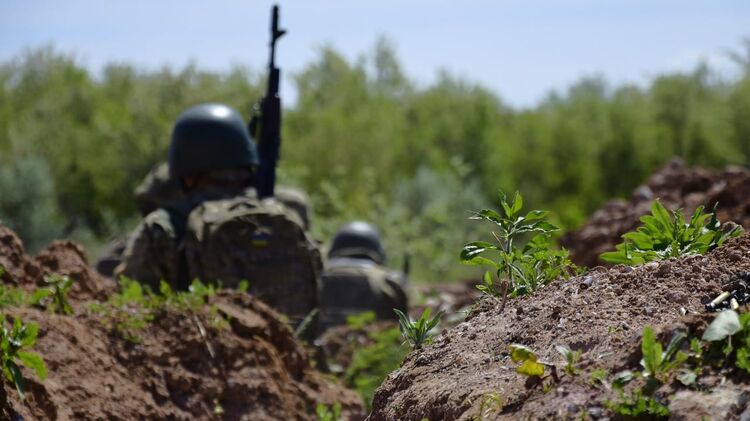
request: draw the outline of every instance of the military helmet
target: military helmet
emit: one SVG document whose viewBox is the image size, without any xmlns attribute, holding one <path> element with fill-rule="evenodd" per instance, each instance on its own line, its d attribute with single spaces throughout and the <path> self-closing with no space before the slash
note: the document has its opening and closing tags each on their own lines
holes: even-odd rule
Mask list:
<svg viewBox="0 0 750 421">
<path fill-rule="evenodd" d="M 202 174 L 217 170 L 246 167 L 251 168 L 256 167 L 259 163 L 259 157 L 254 143 L 251 139 L 247 127 L 237 111 L 227 105 L 206 103 L 194 106 L 182 113 L 178 118 L 173 129 L 169 155 L 169 162 L 170 174 L 176 178 Z"/>
<path fill-rule="evenodd" d="M 366 257 L 378 264 L 384 265 L 386 262 L 386 255 L 381 243 L 380 235 L 377 229 L 369 223 L 361 221 L 355 221 L 346 225 L 339 230 L 334 237 L 328 253 L 328 258 L 341 257 L 356 257 L 361 256 Z"/>
</svg>

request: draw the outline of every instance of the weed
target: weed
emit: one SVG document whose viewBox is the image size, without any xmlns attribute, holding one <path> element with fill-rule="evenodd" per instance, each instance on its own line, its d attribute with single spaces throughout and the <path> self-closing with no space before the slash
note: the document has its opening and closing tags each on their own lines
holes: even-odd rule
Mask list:
<svg viewBox="0 0 750 421">
<path fill-rule="evenodd" d="M 555 349 L 566 359 L 566 365 L 563 370 L 570 375 L 576 375 L 580 371 L 575 365 L 579 362 L 581 355 L 581 351 L 577 350 L 572 350 L 565 346 L 559 345 Z"/>
<path fill-rule="evenodd" d="M 43 381 L 47 376 L 47 369 L 45 364 L 41 357 L 37 354 L 27 350 L 35 345 L 38 332 L 38 326 L 34 323 L 25 324 L 18 318 L 14 318 L 12 327 L 9 331 L 6 326 L 5 316 L 3 314 L 0 318 L 3 327 L 0 330 L 0 359 L 2 363 L 3 374 L 9 381 L 13 383 L 22 400 L 25 399 L 22 375 L 20 370 L 19 363 L 35 371 L 36 375 Z"/>
<path fill-rule="evenodd" d="M 52 299 L 52 308 L 55 313 L 68 315 L 73 314 L 73 310 L 67 299 L 67 294 L 72 285 L 73 282 L 71 278 L 67 276 L 62 276 L 58 274 L 52 274 L 44 278 L 45 283 L 48 285 L 47 289 Z"/>
<path fill-rule="evenodd" d="M 22 290 L 0 282 L 0 309 L 12 307 L 18 307 L 24 304 L 27 300 L 26 293 Z"/>
<path fill-rule="evenodd" d="M 493 414 L 499 414 L 502 410 L 504 405 L 504 401 L 502 397 L 499 393 L 495 392 L 491 392 L 484 395 L 481 400 L 478 412 L 478 416 L 474 416 L 470 419 L 473 421 L 481 421 Z"/>
<path fill-rule="evenodd" d="M 592 386 L 596 386 L 598 384 L 602 385 L 606 389 L 610 389 L 610 386 L 608 382 L 609 373 L 607 369 L 603 368 L 597 368 L 591 372 L 589 378 L 589 382 Z"/>
<path fill-rule="evenodd" d="M 653 398 L 649 396 L 644 396 L 640 390 L 636 390 L 630 395 L 621 394 L 620 398 L 620 402 L 605 401 L 605 406 L 621 417 L 628 417 L 634 419 L 666 419 L 670 416 L 668 408 L 661 404 Z"/>
<path fill-rule="evenodd" d="M 502 297 L 503 309 L 508 295 L 512 297 L 526 294 L 562 275 L 567 275 L 572 266 L 566 250 L 557 250 L 552 248 L 551 233 L 560 229 L 546 221 L 547 211 L 533 210 L 522 216 L 520 214 L 523 204 L 522 196 L 517 191 L 511 203 L 502 191 L 499 200 L 501 205 L 500 213 L 490 209 L 483 209 L 470 218 L 489 221 L 495 225 L 498 231 L 492 233 L 497 243 L 477 241 L 466 244 L 461 251 L 460 257 L 462 262 L 468 264 L 491 266 L 495 271 L 494 275 L 489 272 L 485 273 L 482 284 L 476 286 L 482 293 L 495 297 Z M 522 236 L 532 236 L 523 249 L 516 246 Z M 494 252 L 499 255 L 496 261 L 483 256 L 487 252 Z"/>
<path fill-rule="evenodd" d="M 544 374 L 545 368 L 545 364 L 538 361 L 537 357 L 534 351 L 524 345 L 516 344 L 511 344 L 509 347 L 512 361 L 516 363 L 522 363 L 515 369 L 519 373 L 531 377 L 535 376 L 540 377 Z"/>
<path fill-rule="evenodd" d="M 739 314 L 733 310 L 726 310 L 719 313 L 706 330 L 702 338 L 711 344 L 707 353 L 708 358 L 724 364 L 730 364 L 733 360 L 736 367 L 750 373 L 750 313 L 745 313 Z"/>
<path fill-rule="evenodd" d="M 374 343 L 364 347 L 357 347 L 352 357 L 352 361 L 345 373 L 344 378 L 346 384 L 356 390 L 363 398 L 369 409 L 372 403 L 372 398 L 376 389 L 390 373 L 399 367 L 408 351 L 406 347 L 402 346 L 401 333 L 398 328 L 394 327 L 378 331 L 368 332 L 368 338 Z"/>
<path fill-rule="evenodd" d="M 651 326 L 646 326 L 643 331 L 641 348 L 643 357 L 641 363 L 644 369 L 643 373 L 644 377 L 662 382 L 666 381 L 666 375 L 674 369 L 678 368 L 688 359 L 688 355 L 678 349 L 687 336 L 682 332 L 676 332 L 673 336 L 665 351 L 662 351 L 662 345 L 656 340 Z"/>
<path fill-rule="evenodd" d="M 341 404 L 337 402 L 330 406 L 330 407 L 324 404 L 318 404 L 316 407 L 316 414 L 318 417 L 319 421 L 341 421 Z"/>
<path fill-rule="evenodd" d="M 346 323 L 348 327 L 354 330 L 362 330 L 368 325 L 372 323 L 376 320 L 376 315 L 374 311 L 369 311 L 356 314 L 346 316 Z"/>
<path fill-rule="evenodd" d="M 398 317 L 404 341 L 409 343 L 413 349 L 419 348 L 422 344 L 426 344 L 430 343 L 434 334 L 432 331 L 438 324 L 443 315 L 442 311 L 438 312 L 431 320 L 430 318 L 431 310 L 428 306 L 423 312 L 420 318 L 414 321 L 398 309 L 394 309 Z"/>
<path fill-rule="evenodd" d="M 669 258 L 697 254 L 703 254 L 723 244 L 726 239 L 739 236 L 742 232 L 742 227 L 735 226 L 728 230 L 723 230 L 715 214 L 716 206 L 710 213 L 703 213 L 703 206 L 699 206 L 687 224 L 681 210 L 673 211 L 671 217 L 667 209 L 656 199 L 651 206 L 651 215 L 645 215 L 640 218 L 643 225 L 634 232 L 630 232 L 623 235 L 624 242 L 616 246 L 616 251 L 603 253 L 601 259 L 608 262 L 632 265 Z"/>
</svg>

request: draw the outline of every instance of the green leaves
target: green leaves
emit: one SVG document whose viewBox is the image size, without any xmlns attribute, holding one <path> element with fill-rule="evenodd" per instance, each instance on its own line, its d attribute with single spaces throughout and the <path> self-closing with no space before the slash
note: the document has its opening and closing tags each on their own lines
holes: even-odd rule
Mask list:
<svg viewBox="0 0 750 421">
<path fill-rule="evenodd" d="M 538 362 L 535 352 L 523 345 L 517 344 L 511 344 L 509 347 L 512 361 L 516 363 L 522 363 L 515 369 L 519 373 L 528 376 L 536 376 L 541 377 L 544 373 L 545 368 L 543 364 Z"/>
<path fill-rule="evenodd" d="M 742 233 L 742 227 L 736 226 L 725 232 L 715 215 L 716 205 L 711 212 L 705 214 L 703 206 L 698 207 L 687 224 L 681 210 L 677 210 L 671 213 L 656 199 L 652 204 L 651 215 L 645 215 L 640 218 L 643 225 L 634 232 L 626 233 L 621 237 L 626 241 L 616 246 L 616 251 L 603 253 L 601 259 L 610 263 L 631 265 L 674 257 L 696 254 L 703 254 L 723 244 L 726 239 L 738 236 Z"/>
<path fill-rule="evenodd" d="M 47 369 L 45 363 L 39 355 L 33 352 L 27 350 L 35 345 L 38 332 L 38 326 L 33 323 L 25 324 L 19 318 L 15 318 L 10 330 L 6 327 L 5 315 L 0 318 L 1 327 L 0 330 L 0 361 L 2 365 L 2 370 L 6 379 L 13 383 L 22 400 L 25 399 L 22 374 L 18 364 L 20 363 L 35 371 L 36 375 L 42 380 L 46 379 L 47 375 Z"/>
<path fill-rule="evenodd" d="M 734 310 L 727 310 L 720 312 L 708 327 L 702 336 L 702 340 L 711 342 L 716 341 L 720 341 L 740 331 L 741 327 L 739 316 Z"/>
<path fill-rule="evenodd" d="M 425 308 L 420 318 L 414 321 L 398 309 L 393 310 L 397 314 L 403 337 L 412 347 L 412 349 L 416 349 L 422 345 L 430 342 L 434 333 L 431 332 L 438 324 L 443 315 L 442 311 L 438 312 L 431 320 L 429 317 L 431 313 L 430 308 Z"/>
<path fill-rule="evenodd" d="M 566 364 L 564 371 L 570 375 L 576 375 L 580 370 L 575 366 L 580 359 L 582 353 L 578 350 L 572 350 L 564 345 L 558 345 L 554 348 L 565 358 Z"/>
<path fill-rule="evenodd" d="M 663 381 L 667 373 L 680 366 L 687 360 L 688 355 L 679 350 L 682 343 L 686 338 L 686 334 L 682 332 L 676 332 L 673 336 L 668 345 L 666 351 L 662 351 L 662 346 L 656 339 L 654 335 L 653 330 L 650 326 L 646 326 L 643 331 L 641 348 L 642 356 L 641 364 L 644 368 L 644 376 Z"/>
<path fill-rule="evenodd" d="M 502 296 L 504 301 L 509 289 L 511 297 L 528 293 L 556 278 L 565 274 L 570 264 L 567 251 L 553 249 L 550 234 L 559 229 L 545 220 L 549 212 L 533 210 L 522 216 L 520 214 L 523 204 L 522 196 L 517 191 L 510 202 L 505 194 L 500 192 L 499 198 L 500 212 L 490 209 L 483 209 L 470 218 L 491 222 L 497 229 L 491 233 L 497 242 L 478 241 L 467 243 L 462 249 L 460 255 L 461 263 L 473 265 L 484 265 L 492 267 L 494 274 L 487 271 L 481 284 L 476 287 L 485 294 L 495 297 Z M 523 238 L 529 238 L 526 246 L 520 249 L 516 244 Z M 496 260 L 486 256 L 490 253 L 496 254 Z"/>
</svg>

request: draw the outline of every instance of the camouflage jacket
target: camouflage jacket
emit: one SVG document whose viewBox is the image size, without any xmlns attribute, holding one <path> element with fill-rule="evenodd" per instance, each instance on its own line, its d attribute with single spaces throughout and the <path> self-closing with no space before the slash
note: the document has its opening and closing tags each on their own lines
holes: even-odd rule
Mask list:
<svg viewBox="0 0 750 421">
<path fill-rule="evenodd" d="M 407 312 L 407 298 L 403 277 L 383 266 L 376 264 L 369 259 L 345 257 L 338 257 L 328 260 L 321 282 L 320 309 L 320 326 L 322 330 L 336 325 L 345 324 L 347 316 L 373 310 L 379 320 L 397 319 L 393 308 Z"/>
<path fill-rule="evenodd" d="M 227 199 L 206 201 L 189 211 L 159 209 L 148 214 L 130 238 L 121 262 L 116 271 L 117 275 L 125 275 L 157 289 L 161 279 L 178 289 L 184 289 L 192 278 L 206 282 L 217 282 L 226 287 L 236 287 L 240 281 L 247 280 L 250 292 L 294 321 L 300 320 L 317 305 L 318 290 L 317 286 L 322 267 L 320 254 L 314 242 L 309 239 L 298 216 L 273 199 L 260 200 L 250 195 Z"/>
</svg>

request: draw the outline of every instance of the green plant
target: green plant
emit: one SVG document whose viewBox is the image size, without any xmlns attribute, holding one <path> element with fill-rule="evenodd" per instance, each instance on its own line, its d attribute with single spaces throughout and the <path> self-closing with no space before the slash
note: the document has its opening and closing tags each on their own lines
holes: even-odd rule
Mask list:
<svg viewBox="0 0 750 421">
<path fill-rule="evenodd" d="M 374 311 L 368 311 L 360 313 L 346 316 L 346 323 L 348 327 L 354 330 L 362 330 L 376 320 L 376 315 Z"/>
<path fill-rule="evenodd" d="M 52 274 L 45 277 L 44 280 L 52 298 L 52 308 L 55 313 L 68 315 L 73 314 L 73 310 L 67 299 L 67 294 L 73 283 L 72 279 L 68 276 L 62 276 L 58 274 Z"/>
<path fill-rule="evenodd" d="M 367 337 L 371 344 L 364 346 L 357 346 L 352 357 L 352 361 L 346 370 L 344 377 L 345 383 L 360 394 L 368 407 L 371 407 L 373 395 L 375 391 L 389 374 L 400 366 L 409 349 L 402 345 L 402 335 L 399 329 L 395 327 L 367 332 Z"/>
<path fill-rule="evenodd" d="M 640 390 L 636 390 L 631 395 L 621 394 L 619 402 L 605 401 L 605 406 L 621 417 L 626 417 L 634 419 L 656 419 L 659 420 L 669 418 L 669 409 L 650 396 L 644 396 Z"/>
<path fill-rule="evenodd" d="M 723 363 L 730 363 L 734 360 L 734 365 L 738 368 L 750 373 L 750 313 L 745 313 L 739 314 L 733 310 L 726 310 L 719 313 L 706 330 L 703 335 L 702 339 L 712 344 L 708 353 L 712 356 L 719 354 L 723 354 L 723 358 L 718 359 Z"/>
<path fill-rule="evenodd" d="M 641 348 L 643 357 L 640 364 L 644 367 L 643 373 L 644 377 L 664 382 L 667 374 L 680 366 L 688 359 L 688 355 L 679 350 L 681 344 L 686 338 L 686 334 L 678 331 L 674 334 L 667 347 L 666 350 L 662 351 L 662 346 L 656 339 L 654 335 L 653 330 L 650 326 L 646 326 L 643 331 Z"/>
<path fill-rule="evenodd" d="M 608 381 L 609 373 L 607 369 L 603 368 L 597 368 L 592 371 L 589 377 L 589 383 L 594 386 L 601 384 L 606 389 L 610 388 Z"/>
<path fill-rule="evenodd" d="M 566 359 L 566 365 L 564 368 L 565 372 L 570 375 L 576 375 L 580 370 L 575 366 L 580 359 L 581 355 L 581 350 L 572 350 L 565 346 L 559 345 L 555 349 Z"/>
<path fill-rule="evenodd" d="M 34 352 L 27 350 L 35 345 L 38 332 L 38 326 L 34 323 L 25 324 L 19 318 L 15 317 L 10 331 L 6 326 L 6 322 L 4 314 L 0 319 L 2 326 L 0 330 L 0 359 L 2 363 L 3 374 L 9 381 L 13 383 L 22 400 L 25 399 L 22 374 L 19 365 L 19 363 L 33 370 L 42 381 L 47 378 L 47 371 L 46 366 L 42 358 Z"/>
<path fill-rule="evenodd" d="M 330 407 L 324 404 L 318 404 L 316 407 L 316 414 L 318 417 L 319 421 L 341 421 L 341 406 L 339 402 L 337 402 L 330 406 Z"/>
<path fill-rule="evenodd" d="M 18 307 L 24 304 L 27 300 L 26 295 L 23 290 L 11 286 L 0 282 L 0 309 L 11 307 Z"/>
<path fill-rule="evenodd" d="M 474 421 L 481 421 L 490 416 L 494 414 L 499 414 L 502 410 L 504 405 L 504 401 L 501 395 L 497 392 L 491 392 L 482 396 L 482 399 L 478 411 L 478 415 L 471 418 Z"/>
<path fill-rule="evenodd" d="M 509 293 L 512 297 L 526 294 L 562 275 L 566 275 L 572 267 L 566 250 L 556 250 L 552 248 L 551 233 L 557 231 L 557 227 L 546 221 L 547 211 L 533 210 L 522 216 L 523 199 L 517 191 L 510 203 L 504 192 L 499 192 L 500 212 L 490 209 L 485 209 L 476 213 L 471 219 L 485 220 L 495 224 L 497 231 L 492 232 L 495 242 L 476 241 L 464 245 L 460 255 L 461 261 L 466 264 L 491 266 L 495 273 L 486 272 L 482 283 L 476 287 L 483 293 L 496 298 L 501 296 L 503 309 Z M 517 246 L 522 237 L 531 235 L 530 239 L 522 249 Z M 489 251 L 498 254 L 496 261 L 483 256 Z"/>
<path fill-rule="evenodd" d="M 521 363 L 516 369 L 517 372 L 526 376 L 533 377 L 533 376 L 540 377 L 544 375 L 546 363 L 539 362 L 535 352 L 526 346 L 518 344 L 511 344 L 509 347 L 512 361 L 516 363 Z"/>
<path fill-rule="evenodd" d="M 438 312 L 431 320 L 430 318 L 431 310 L 428 306 L 423 312 L 419 319 L 415 321 L 396 308 L 394 311 L 398 317 L 404 341 L 409 343 L 413 349 L 419 348 L 421 345 L 430 343 L 434 334 L 432 331 L 438 324 L 443 315 L 442 311 Z"/>
<path fill-rule="evenodd" d="M 671 215 L 659 201 L 655 199 L 651 208 L 651 215 L 645 215 L 640 218 L 643 225 L 634 232 L 630 232 L 623 235 L 624 242 L 616 246 L 616 251 L 603 253 L 601 257 L 603 261 L 632 265 L 674 257 L 706 253 L 721 245 L 729 238 L 738 236 L 743 232 L 741 227 L 735 226 L 728 230 L 722 230 L 721 224 L 716 217 L 716 205 L 711 212 L 705 213 L 702 205 L 697 208 L 687 224 L 681 210 L 673 211 Z"/>
</svg>

